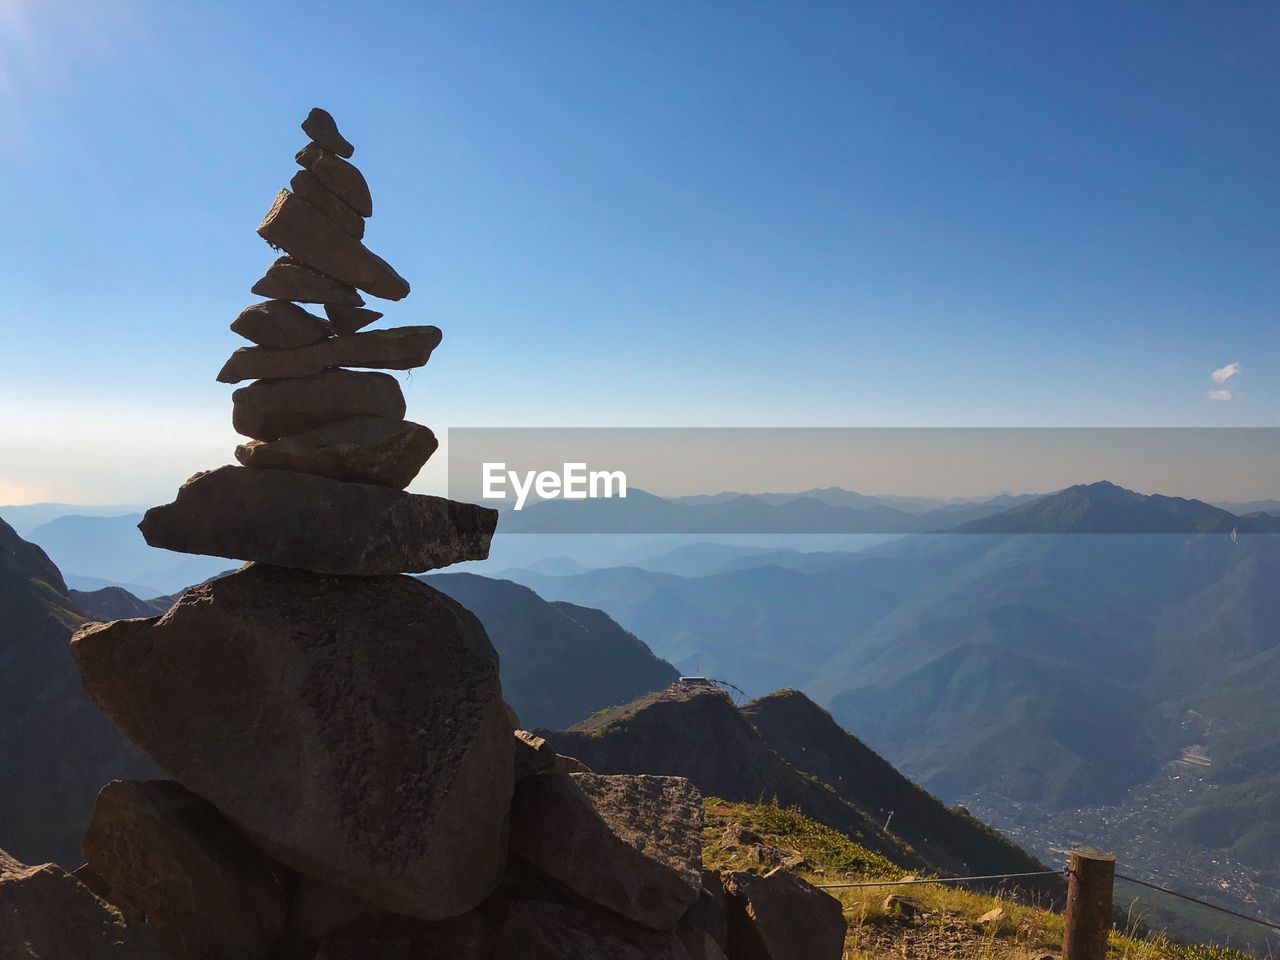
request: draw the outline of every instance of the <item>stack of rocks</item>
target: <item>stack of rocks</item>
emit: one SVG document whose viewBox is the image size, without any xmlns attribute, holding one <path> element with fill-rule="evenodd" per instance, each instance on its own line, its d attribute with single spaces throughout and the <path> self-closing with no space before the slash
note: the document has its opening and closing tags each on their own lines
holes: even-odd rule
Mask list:
<svg viewBox="0 0 1280 960">
<path fill-rule="evenodd" d="M 357 290 L 398 300 L 409 285 L 361 243 L 370 194 L 330 116 L 316 109 L 303 126 L 313 141 L 297 157 L 304 168 L 278 197 L 258 233 L 287 253 L 254 289 L 272 299 L 243 311 L 232 327 L 258 344 L 233 354 L 220 379 L 261 378 L 235 393 L 235 425 L 253 441 L 237 449 L 239 463 L 189 479 L 174 503 L 149 511 L 141 526 L 152 545 L 253 561 L 237 572 L 190 589 L 161 617 L 84 625 L 70 641 L 89 697 L 173 779 L 109 784 L 101 791 L 83 844 L 87 864 L 72 876 L 0 861 L 0 941 L 22 943 L 22 957 L 91 957 L 87 941 L 66 949 L 66 929 L 40 913 L 40 889 L 55 889 L 116 958 L 172 956 L 201 960 L 494 959 L 783 960 L 802 942 L 812 960 L 839 958 L 839 942 L 813 950 L 810 928 L 844 931 L 838 903 L 795 878 L 722 876 L 701 870 L 702 799 L 687 779 L 661 776 L 597 776 L 524 731 L 502 697 L 496 653 L 476 616 L 406 572 L 487 555 L 495 511 L 402 491 L 436 446 L 430 430 L 404 421 L 405 404 L 396 381 L 386 374 L 348 371 L 345 366 L 403 369 L 423 364 L 441 338 L 433 326 L 357 333 L 378 314 L 364 309 Z M 296 305 L 323 302 L 327 320 Z"/>
</svg>

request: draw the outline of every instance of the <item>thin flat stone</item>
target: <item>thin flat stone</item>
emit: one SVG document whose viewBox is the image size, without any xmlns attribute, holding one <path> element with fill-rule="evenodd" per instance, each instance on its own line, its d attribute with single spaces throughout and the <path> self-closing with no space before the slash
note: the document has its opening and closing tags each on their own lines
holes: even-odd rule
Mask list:
<svg viewBox="0 0 1280 960">
<path fill-rule="evenodd" d="M 365 220 L 335 194 L 329 191 L 311 171 L 304 169 L 298 171 L 290 181 L 292 191 L 357 240 L 362 239 L 365 231 Z"/>
<path fill-rule="evenodd" d="M 310 345 L 291 349 L 274 349 L 263 347 L 243 347 L 233 353 L 218 375 L 218 382 L 235 383 L 253 379 L 279 379 L 305 377 L 336 367 L 351 367 L 396 370 L 412 369 L 424 366 L 441 340 L 441 331 L 435 326 L 410 326 L 329 338 Z"/>
<path fill-rule="evenodd" d="M 399 421 L 404 417 L 406 405 L 398 380 L 385 373 L 351 371 L 338 369 L 303 378 L 278 380 L 261 380 L 233 392 L 233 427 L 240 434 L 259 440 L 273 440 L 302 433 L 328 423 L 356 416 L 377 416 Z"/>
<path fill-rule="evenodd" d="M 312 171 L 326 187 L 364 217 L 371 217 L 373 212 L 371 196 L 367 183 L 363 175 L 354 165 L 314 143 L 309 143 L 294 156 L 299 165 Z"/>
<path fill-rule="evenodd" d="M 330 303 L 354 307 L 364 306 L 364 300 L 353 287 L 311 269 L 286 256 L 277 259 L 262 278 L 252 287 L 251 292 L 267 298 L 312 303 Z"/>
<path fill-rule="evenodd" d="M 181 552 L 259 562 L 325 574 L 372 576 L 423 572 L 462 561 L 486 559 L 498 515 L 496 510 L 436 497 L 418 495 L 371 484 L 345 483 L 305 473 L 227 466 L 192 477 L 181 487 L 173 503 L 149 509 L 138 527 L 149 545 Z"/>
<path fill-rule="evenodd" d="M 384 260 L 376 255 L 309 204 L 287 190 L 281 190 L 257 231 L 261 237 L 273 246 L 283 250 L 294 260 L 337 280 L 377 297 L 390 300 L 402 300 L 410 291 L 409 284 Z"/>
<path fill-rule="evenodd" d="M 439 445 L 431 430 L 416 423 L 373 417 L 355 417 L 325 425 L 304 433 L 271 441 L 253 441 L 236 447 L 237 461 L 246 466 L 308 473 L 348 482 L 376 484 L 401 489 L 407 487 Z"/>
<path fill-rule="evenodd" d="M 327 321 L 286 300 L 268 300 L 253 305 L 242 311 L 229 327 L 232 331 L 262 347 L 284 349 L 307 346 L 330 337 L 334 331 Z"/>
<path fill-rule="evenodd" d="M 371 309 L 355 307 L 348 307 L 331 304 L 326 304 L 324 309 L 333 330 L 338 336 L 349 336 L 382 317 L 383 313 Z"/>
<path fill-rule="evenodd" d="M 342 136 L 332 115 L 326 110 L 316 107 L 311 110 L 301 125 L 301 129 L 318 145 L 342 158 L 350 158 L 354 152 L 354 146 Z"/>
</svg>

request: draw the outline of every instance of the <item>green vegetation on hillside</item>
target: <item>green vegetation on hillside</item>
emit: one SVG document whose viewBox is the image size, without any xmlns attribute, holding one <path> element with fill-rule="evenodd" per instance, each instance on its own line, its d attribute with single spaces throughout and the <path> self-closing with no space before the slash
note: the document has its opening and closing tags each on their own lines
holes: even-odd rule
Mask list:
<svg viewBox="0 0 1280 960">
<path fill-rule="evenodd" d="M 982 893 L 952 886 L 919 884 L 895 887 L 877 886 L 827 891 L 841 901 L 849 927 L 845 952 L 846 960 L 937 954 L 985 960 L 1006 960 L 1062 951 L 1063 916 L 1037 905 L 1018 902 L 1002 894 Z M 723 843 L 727 827 L 744 826 L 760 840 L 803 859 L 794 872 L 817 885 L 903 878 L 908 872 L 839 833 L 792 810 L 767 805 L 735 803 L 712 797 L 705 800 L 704 863 L 710 869 L 758 872 L 767 868 L 739 847 Z M 1246 954 L 1219 946 L 1178 944 L 1162 934 L 1140 934 L 1140 921 L 1133 917 L 1124 929 L 1111 932 L 1108 955 L 1116 960 L 1253 960 Z M 920 908 L 916 917 L 903 917 L 888 898 L 906 898 Z M 1002 911 L 998 917 L 983 921 L 993 910 Z"/>
</svg>

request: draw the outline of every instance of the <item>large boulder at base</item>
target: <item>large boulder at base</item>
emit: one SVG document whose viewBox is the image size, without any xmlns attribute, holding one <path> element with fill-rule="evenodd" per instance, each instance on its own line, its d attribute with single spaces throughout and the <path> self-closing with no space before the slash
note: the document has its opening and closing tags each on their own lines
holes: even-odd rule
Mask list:
<svg viewBox="0 0 1280 960">
<path fill-rule="evenodd" d="M 269 563 L 318 573 L 356 575 L 384 575 L 405 572 L 421 572 L 467 560 L 486 559 L 498 512 L 488 508 L 369 484 L 345 483 L 309 474 L 247 467 L 227 466 L 191 478 L 180 489 L 174 502 L 148 510 L 139 526 L 148 544 L 174 551 Z"/>
<path fill-rule="evenodd" d="M 776 870 L 765 876 L 746 873 L 725 874 L 723 878 L 728 931 L 725 953 L 734 960 L 790 960 L 799 956 L 810 960 L 839 960 L 843 955 L 847 925 L 838 900 L 785 870 Z"/>
<path fill-rule="evenodd" d="M 302 472 L 347 482 L 376 484 L 401 489 L 407 486 L 438 447 L 438 442 L 430 429 L 412 422 L 374 417 L 357 417 L 328 424 L 300 434 L 273 441 L 253 441 L 236 447 L 237 461 L 246 466 Z"/>
<path fill-rule="evenodd" d="M 281 190 L 257 230 L 258 234 L 275 248 L 284 250 L 291 258 L 320 272 L 382 299 L 399 300 L 408 295 L 411 286 L 389 264 L 316 208 L 287 190 Z"/>
<path fill-rule="evenodd" d="M 141 922 L 126 918 L 117 908 L 95 896 L 89 889 L 56 865 L 25 866 L 0 850 L 0 960 L 177 960 L 162 948 L 151 931 Z"/>
<path fill-rule="evenodd" d="M 328 111 L 318 107 L 312 109 L 302 123 L 301 128 L 317 145 L 343 158 L 350 158 L 354 152 L 354 146 L 340 133 L 335 120 Z"/>
<path fill-rule="evenodd" d="M 350 367 L 405 370 L 424 366 L 441 340 L 441 331 L 435 326 L 409 326 L 329 338 L 306 346 L 293 349 L 273 349 L 262 347 L 241 347 L 234 352 L 219 373 L 218 380 L 224 383 L 237 383 L 245 380 L 297 378 L 319 374 L 332 367 Z"/>
<path fill-rule="evenodd" d="M 505 868 L 507 820 L 513 785 L 512 733 L 503 713 L 497 656 L 477 618 L 450 599 L 412 577 L 332 577 L 257 564 L 187 591 L 163 617 L 82 626 L 70 643 L 90 699 L 173 777 L 214 805 L 269 854 L 298 872 L 332 884 L 379 908 L 429 921 L 465 913 L 496 888 Z"/>
<path fill-rule="evenodd" d="M 412 941 L 407 937 L 388 938 L 342 937 L 327 939 L 321 943 L 314 960 L 411 960 L 412 950 Z"/>
<path fill-rule="evenodd" d="M 702 873 L 702 888 L 699 899 L 690 907 L 680 922 L 677 932 L 693 960 L 710 960 L 721 955 L 727 939 L 727 924 L 723 884 L 719 872 L 704 869 Z"/>
<path fill-rule="evenodd" d="M 512 904 L 498 936 L 498 945 L 494 957 L 503 960 L 650 960 L 688 960 L 688 954 L 674 934 L 645 929 L 611 917 L 548 901 L 518 901 Z"/>
<path fill-rule="evenodd" d="M 115 781 L 102 788 L 84 840 L 84 853 L 90 869 L 108 885 L 112 901 L 143 916 L 166 947 L 193 960 L 260 960 L 285 929 L 289 875 L 240 835 L 212 806 L 173 781 Z"/>
<path fill-rule="evenodd" d="M 272 265 L 264 276 L 251 287 L 251 292 L 261 297 L 311 303 L 333 303 L 345 306 L 360 307 L 365 303 L 355 288 L 309 268 L 287 257 L 280 257 Z"/>
<path fill-rule="evenodd" d="M 311 171 L 303 169 L 298 171 L 290 181 L 290 187 L 293 193 L 316 209 L 350 236 L 357 240 L 363 239 L 365 229 L 365 220 L 336 195 L 329 191 Z"/>
<path fill-rule="evenodd" d="M 298 164 L 314 173 L 324 185 L 363 217 L 371 217 L 373 210 L 371 196 L 367 183 L 362 173 L 351 163 L 313 142 L 307 145 L 294 156 Z"/>
<path fill-rule="evenodd" d="M 302 433 L 325 424 L 357 416 L 377 416 L 395 420 L 402 419 L 407 409 L 399 382 L 389 374 L 338 369 L 296 379 L 262 380 L 233 391 L 233 426 L 238 433 L 259 440 L 273 440 Z"/>
<path fill-rule="evenodd" d="M 329 323 L 325 319 L 310 313 L 296 304 L 282 300 L 268 300 L 250 306 L 240 313 L 230 326 L 231 331 L 265 348 L 287 349 L 306 346 L 328 338 L 333 332 Z"/>
<path fill-rule="evenodd" d="M 661 930 L 673 930 L 687 909 L 698 899 L 701 887 L 701 839 L 703 811 L 701 794 L 683 777 L 579 774 L 530 776 L 518 782 L 512 809 L 511 846 L 513 852 L 577 895 L 646 926 Z"/>
</svg>

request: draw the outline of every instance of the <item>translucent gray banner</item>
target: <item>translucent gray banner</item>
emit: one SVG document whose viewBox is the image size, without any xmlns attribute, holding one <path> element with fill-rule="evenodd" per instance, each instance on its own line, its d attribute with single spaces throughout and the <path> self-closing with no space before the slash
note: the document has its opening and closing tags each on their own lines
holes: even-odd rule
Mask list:
<svg viewBox="0 0 1280 960">
<path fill-rule="evenodd" d="M 500 533 L 827 534 L 986 533 L 1196 534 L 1246 535 L 1280 533 L 1280 428 L 1146 428 L 958 429 L 948 428 L 464 428 L 448 432 L 449 496 L 500 508 Z"/>
</svg>

